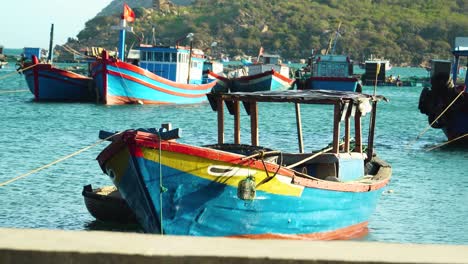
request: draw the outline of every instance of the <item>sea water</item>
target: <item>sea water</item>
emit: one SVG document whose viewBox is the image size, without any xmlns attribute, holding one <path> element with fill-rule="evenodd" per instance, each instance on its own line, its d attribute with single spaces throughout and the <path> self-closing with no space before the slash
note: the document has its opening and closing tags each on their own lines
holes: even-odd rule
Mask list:
<svg viewBox="0 0 468 264">
<path fill-rule="evenodd" d="M 17 228 L 39 228 L 73 230 L 94 230 L 99 229 L 124 231 L 125 227 L 99 224 L 86 210 L 81 192 L 84 185 L 91 184 L 96 187 L 112 184 L 99 167 L 95 158 L 108 143 L 99 144 L 89 149 L 84 149 L 98 142 L 98 130 L 118 131 L 131 128 L 143 128 L 158 127 L 163 123 L 169 123 L 182 129 L 181 142 L 199 145 L 215 143 L 217 139 L 216 115 L 207 104 L 184 106 L 128 105 L 120 106 L 106 106 L 89 103 L 43 103 L 33 102 L 33 96 L 28 90 L 23 77 L 15 72 L 13 64 L 0 71 L 0 182 L 23 176 L 17 180 L 0 188 L 0 227 Z M 372 241 L 408 243 L 468 244 L 468 175 L 467 170 L 468 150 L 457 148 L 437 148 L 428 152 L 430 148 L 447 140 L 440 130 L 430 129 L 416 139 L 428 124 L 426 116 L 420 113 L 417 106 L 422 87 L 377 87 L 376 92 L 386 97 L 390 101 L 378 103 L 375 148 L 379 156 L 391 164 L 393 171 L 391 182 L 387 186 L 369 223 L 370 232 L 363 240 Z M 289 151 L 297 151 L 296 129 L 293 105 L 275 104 L 270 105 L 260 104 L 260 144 L 267 147 Z M 326 147 L 331 141 L 333 110 L 322 106 L 302 105 L 302 111 L 305 151 Z M 409 76 L 427 74 L 424 70 L 415 68 L 392 68 L 393 75 Z M 245 112 L 242 117 L 242 143 L 249 143 L 249 125 Z M 232 117 L 226 119 L 226 142 L 233 142 Z M 374 87 L 365 87 L 364 92 L 373 93 Z M 138 228 L 129 232 L 141 232 Z"/>
</svg>

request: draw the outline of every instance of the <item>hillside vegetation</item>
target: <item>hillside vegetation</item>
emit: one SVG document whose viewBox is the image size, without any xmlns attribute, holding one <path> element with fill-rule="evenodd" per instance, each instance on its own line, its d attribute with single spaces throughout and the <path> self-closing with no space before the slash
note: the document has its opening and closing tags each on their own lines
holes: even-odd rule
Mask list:
<svg viewBox="0 0 468 264">
<path fill-rule="evenodd" d="M 135 34 L 127 34 L 127 43 L 130 47 L 140 42 L 151 43 L 153 26 L 157 44 L 174 45 L 176 41 L 190 32 L 195 33 L 194 46 L 215 53 L 223 52 L 231 56 L 244 54 L 256 56 L 260 47 L 264 47 L 265 52 L 280 54 L 283 58 L 294 60 L 308 57 L 312 49 L 323 50 L 329 46 L 330 37 L 335 35 L 337 27 L 341 23 L 334 53 L 350 55 L 352 59 L 359 61 L 371 55 L 388 58 L 395 64 L 419 65 L 433 58 L 449 58 L 455 36 L 468 36 L 468 0 L 318 0 L 314 1 L 292 0 L 287 1 L 279 0 L 197 0 L 187 6 L 173 5 L 161 11 L 151 9 L 151 1 L 135 0 L 126 1 L 134 10 L 137 17 L 133 24 Z M 113 49 L 117 46 L 118 32 L 110 28 L 119 23 L 119 14 L 105 12 L 87 22 L 85 28 L 77 35 L 77 39 L 69 39 L 69 44 L 77 46 L 98 46 Z M 107 9 L 120 8 L 122 0 L 114 0 Z M 209 49 L 213 42 L 218 43 L 214 50 Z"/>
</svg>

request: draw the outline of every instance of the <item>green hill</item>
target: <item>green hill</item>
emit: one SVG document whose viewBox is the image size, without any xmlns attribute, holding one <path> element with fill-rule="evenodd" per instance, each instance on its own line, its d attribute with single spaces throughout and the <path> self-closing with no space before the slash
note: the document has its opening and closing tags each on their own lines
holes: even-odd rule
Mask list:
<svg viewBox="0 0 468 264">
<path fill-rule="evenodd" d="M 223 52 L 232 56 L 245 54 L 256 56 L 261 45 L 267 53 L 278 53 L 284 58 L 292 60 L 308 57 L 312 49 L 325 50 L 341 21 L 340 34 L 336 42 L 335 53 L 350 55 L 352 59 L 359 61 L 372 55 L 389 59 L 395 64 L 404 64 L 418 65 L 433 58 L 449 58 L 452 44 L 456 36 L 468 36 L 468 0 L 318 0 L 314 1 L 292 0 L 287 1 L 271 0 L 240 0 L 236 1 L 218 0 L 197 0 L 191 5 L 186 6 L 171 4 L 160 10 L 153 10 L 151 0 L 126 0 L 138 16 L 133 24 L 135 34 L 128 34 L 127 41 L 128 46 L 136 45 L 140 41 L 150 44 L 153 25 L 155 29 L 157 43 L 171 45 L 191 31 L 195 34 L 194 46 L 204 49 L 209 53 L 210 43 L 217 42 L 216 52 Z M 116 49 L 119 34 L 110 27 L 119 24 L 119 14 L 112 14 L 112 10 L 120 10 L 123 0 L 114 0 L 100 15 L 88 21 L 76 39 L 69 39 L 69 44 L 76 46 L 100 46 L 110 49 Z"/>
</svg>

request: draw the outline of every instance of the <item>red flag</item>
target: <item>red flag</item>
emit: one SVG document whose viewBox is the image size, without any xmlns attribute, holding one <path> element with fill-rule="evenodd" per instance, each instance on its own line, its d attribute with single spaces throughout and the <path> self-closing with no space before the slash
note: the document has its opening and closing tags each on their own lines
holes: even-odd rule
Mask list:
<svg viewBox="0 0 468 264">
<path fill-rule="evenodd" d="M 122 17 L 122 19 L 124 19 L 128 22 L 134 22 L 135 18 L 135 14 L 133 10 L 125 3 L 124 2 L 124 7 Z"/>
</svg>

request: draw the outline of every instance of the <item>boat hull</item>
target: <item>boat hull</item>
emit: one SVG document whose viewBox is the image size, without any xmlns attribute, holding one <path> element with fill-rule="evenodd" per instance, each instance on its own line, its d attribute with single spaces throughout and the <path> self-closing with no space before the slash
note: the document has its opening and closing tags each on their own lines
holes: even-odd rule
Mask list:
<svg viewBox="0 0 468 264">
<path fill-rule="evenodd" d="M 306 83 L 306 89 L 325 90 L 345 91 L 349 91 L 356 92 L 359 86 L 359 81 L 357 78 L 337 77 L 310 77 Z"/>
<path fill-rule="evenodd" d="M 206 93 L 209 93 L 216 83 L 214 82 L 203 84 L 183 84 L 171 81 L 132 64 L 103 58 L 92 65 L 91 71 L 99 94 L 99 98 L 101 102 L 108 105 L 127 104 L 194 104 L 206 102 Z"/>
<path fill-rule="evenodd" d="M 32 67 L 23 71 L 24 76 L 29 89 L 34 96 L 35 101 L 66 101 L 89 102 L 93 102 L 96 97 L 91 78 L 68 71 L 56 68 L 49 64 L 41 64 L 37 63 Z"/>
<path fill-rule="evenodd" d="M 146 233 L 161 233 L 177 235 L 239 237 L 252 238 L 319 239 L 348 239 L 366 235 L 368 219 L 375 208 L 385 182 L 374 188 L 346 185 L 323 181 L 309 182 L 309 186 L 294 181 L 292 170 L 268 165 L 264 167 L 261 161 L 243 162 L 240 155 L 203 147 L 196 147 L 172 142 L 135 139 L 135 135 L 123 134 L 124 140 L 114 142 L 99 155 L 98 160 L 104 172 L 108 173 L 135 214 Z M 239 195 L 243 190 L 242 185 L 250 176 L 254 178 L 256 189 L 255 199 L 241 199 Z"/>
<path fill-rule="evenodd" d="M 286 90 L 291 89 L 294 82 L 294 80 L 282 75 L 276 71 L 273 70 L 254 75 L 241 77 L 231 79 L 232 83 L 231 92 L 245 92 L 268 91 Z"/>
</svg>

